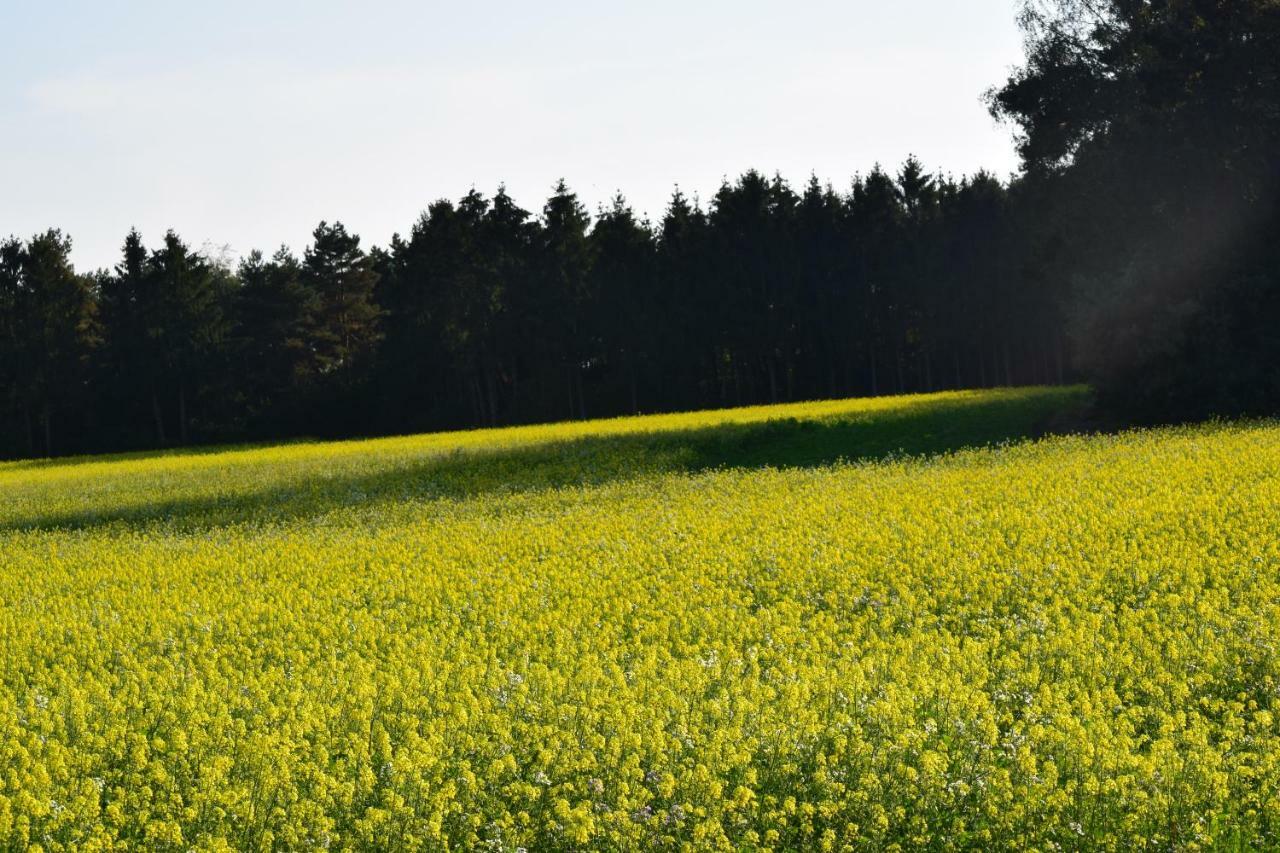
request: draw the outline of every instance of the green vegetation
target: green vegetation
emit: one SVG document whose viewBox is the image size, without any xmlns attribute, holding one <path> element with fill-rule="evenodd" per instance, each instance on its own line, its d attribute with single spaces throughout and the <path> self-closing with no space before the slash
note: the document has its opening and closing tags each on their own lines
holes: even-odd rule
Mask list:
<svg viewBox="0 0 1280 853">
<path fill-rule="evenodd" d="M 1021 389 L 831 402 L 337 443 L 309 443 L 0 465 L 0 846 L 35 849 L 830 849 L 1273 849 L 1280 820 L 1280 580 L 1280 426 L 1270 422 L 1009 442 L 1085 402 L 1084 389 Z"/>
</svg>

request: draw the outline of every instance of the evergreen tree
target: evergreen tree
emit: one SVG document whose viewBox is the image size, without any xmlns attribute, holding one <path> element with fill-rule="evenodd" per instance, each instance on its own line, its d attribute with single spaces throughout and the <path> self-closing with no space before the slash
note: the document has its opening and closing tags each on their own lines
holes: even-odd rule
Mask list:
<svg viewBox="0 0 1280 853">
<path fill-rule="evenodd" d="M 655 354 L 655 327 L 663 321 L 655 301 L 654 277 L 656 260 L 653 237 L 647 225 L 637 221 L 631 208 L 619 192 L 613 199 L 610 207 L 601 211 L 591 232 L 594 261 L 591 270 L 590 292 L 596 296 L 598 307 L 598 326 L 604 345 L 604 357 L 625 388 L 626 408 L 632 413 L 639 413 L 641 386 L 648 384 Z"/>
<path fill-rule="evenodd" d="M 530 308 L 538 287 L 533 256 L 541 229 L 530 213 L 517 205 L 503 186 L 499 186 L 484 220 L 480 244 L 484 259 L 493 316 L 491 324 L 486 386 L 498 390 L 488 392 L 490 401 L 505 396 L 505 411 L 501 402 L 491 409 L 493 424 L 504 414 L 509 422 L 525 419 L 531 403 L 521 392 L 521 377 L 531 372 L 531 362 L 538 349 L 537 337 L 543 333 L 539 317 Z"/>
<path fill-rule="evenodd" d="M 797 252 L 799 257 L 795 295 L 800 328 L 797 333 L 808 343 L 803 358 L 804 385 L 800 393 L 806 396 L 838 397 L 851 387 L 851 370 L 859 330 L 850 328 L 855 312 L 849 244 L 846 239 L 845 206 L 830 185 L 821 184 L 815 174 L 808 182 L 797 209 Z"/>
<path fill-rule="evenodd" d="M 377 276 L 369 256 L 360 249 L 360 237 L 349 233 L 340 221 L 331 225 L 322 221 L 313 232 L 313 245 L 305 251 L 302 273 L 305 285 L 315 294 L 316 303 L 308 336 L 318 370 L 322 375 L 352 380 L 372 356 L 381 337 L 379 326 L 381 312 L 374 299 Z"/>
<path fill-rule="evenodd" d="M 13 358 L 12 379 L 27 427 L 29 449 L 35 448 L 31 421 L 38 420 L 43 440 L 42 449 L 47 456 L 55 452 L 55 421 L 61 416 L 73 415 L 87 397 L 91 350 L 100 342 L 93 279 L 75 273 L 70 261 L 71 240 L 54 228 L 34 236 L 21 248 L 13 240 L 0 248 L 0 297 L 10 314 L 6 332 L 8 356 Z"/>
<path fill-rule="evenodd" d="M 23 245 L 15 236 L 0 242 L 0 404 L 6 414 L 18 412 L 22 422 L 22 432 L 25 438 L 25 452 L 33 457 L 36 452 L 34 428 L 22 389 L 27 368 L 23 363 L 25 349 L 23 345 L 25 301 L 22 284 L 22 267 Z"/>
<path fill-rule="evenodd" d="M 190 410 L 211 377 L 229 328 L 227 311 L 230 287 L 226 277 L 200 253 L 192 251 L 173 231 L 168 231 L 161 248 L 152 252 L 148 260 L 139 307 L 149 355 L 157 368 L 152 403 L 162 443 L 164 420 L 160 399 L 166 392 L 173 395 L 179 442 L 186 444 L 190 439 Z"/>
<path fill-rule="evenodd" d="M 583 377 L 594 351 L 593 329 L 589 323 L 592 297 L 589 272 L 593 262 L 593 248 L 588 237 L 590 215 L 561 179 L 543 208 L 543 223 L 538 261 L 542 279 L 538 308 L 543 310 L 549 332 L 545 354 L 559 363 L 567 392 L 569 418 L 586 418 Z"/>
<path fill-rule="evenodd" d="M 940 280 L 940 270 L 936 267 L 938 182 L 934 176 L 928 174 L 919 160 L 910 155 L 898 175 L 896 185 L 903 216 L 898 258 L 901 267 L 897 276 L 899 302 L 897 316 L 899 328 L 895 331 L 901 342 L 898 350 L 899 390 L 933 391 L 933 356 L 931 336 L 934 330 L 933 290 Z M 914 383 L 903 379 L 903 375 L 914 373 Z"/>
<path fill-rule="evenodd" d="M 894 366 L 898 392 L 905 390 L 902 369 L 900 330 L 903 311 L 898 259 L 902 241 L 903 215 L 897 189 L 892 179 L 878 165 L 865 177 L 855 181 L 848 204 L 850 226 L 855 236 L 854 257 L 855 274 L 860 295 L 858 314 L 864 327 L 861 337 L 865 343 L 866 389 L 873 396 L 886 392 L 885 370 Z"/>
<path fill-rule="evenodd" d="M 657 252 L 657 298 L 660 306 L 659 314 L 666 319 L 655 332 L 657 350 L 662 353 L 659 384 L 662 395 L 669 405 L 679 408 L 694 408 L 699 400 L 712 400 L 721 405 L 727 402 L 724 384 L 718 381 L 723 352 L 719 332 L 720 307 L 706 213 L 676 188 L 668 205 L 660 228 Z"/>
<path fill-rule="evenodd" d="M 318 295 L 304 283 L 302 265 L 287 248 L 281 247 L 269 260 L 255 250 L 241 262 L 238 271 L 239 285 L 234 304 L 234 352 L 247 419 L 259 420 L 274 407 L 278 410 L 290 403 L 307 386 L 318 371 L 317 358 L 308 334 L 319 306 Z"/>
<path fill-rule="evenodd" d="M 160 368 L 162 360 L 147 329 L 144 312 L 150 313 L 148 254 L 138 229 L 131 229 L 122 246 L 121 259 L 113 274 L 104 277 L 100 294 L 100 309 L 104 332 L 104 351 L 97 377 L 101 394 L 117 401 L 109 433 L 129 437 L 120 441 L 126 447 L 138 443 L 139 430 L 132 424 L 145 422 L 153 431 L 152 440 L 161 445 L 167 444 L 159 397 Z"/>
</svg>

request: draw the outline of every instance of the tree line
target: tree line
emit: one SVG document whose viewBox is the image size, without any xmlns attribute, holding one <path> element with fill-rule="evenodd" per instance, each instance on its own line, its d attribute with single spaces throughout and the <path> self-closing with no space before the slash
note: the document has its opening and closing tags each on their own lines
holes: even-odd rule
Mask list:
<svg viewBox="0 0 1280 853">
<path fill-rule="evenodd" d="M 56 230 L 0 243 L 0 454 L 34 455 L 299 436 L 343 436 L 506 424 L 802 399 L 1088 379 L 1111 417 L 1131 422 L 1277 411 L 1280 393 L 1280 4 L 1268 0 L 1027 0 L 1021 11 L 1026 62 L 988 96 L 990 110 L 1015 126 L 1024 168 L 1009 182 L 982 172 L 959 180 L 931 173 L 913 157 L 891 172 L 878 167 L 840 190 L 811 178 L 802 188 L 752 170 L 724 184 L 704 205 L 676 191 L 657 223 L 639 219 L 620 195 L 592 216 L 562 180 L 535 215 L 502 190 L 432 203 L 406 235 L 369 249 L 340 223 L 321 222 L 304 252 L 251 253 L 235 266 L 191 247 L 172 231 L 150 248 L 136 231 L 126 236 L 116 268 L 87 274 L 72 269 L 69 237 Z"/>
<path fill-rule="evenodd" d="M 150 249 L 136 230 L 126 236 L 116 268 L 84 275 L 71 268 L 69 238 L 54 230 L 0 246 L 0 353 L 9 453 L 40 454 L 308 435 L 353 435 L 528 422 L 801 399 L 1063 380 L 1066 368 L 1061 318 L 1047 291 L 1028 285 L 1023 231 L 1010 187 L 984 173 L 957 181 L 931 175 L 912 157 L 893 175 L 877 168 L 842 193 L 812 178 L 798 193 L 785 180 L 751 171 L 722 186 L 705 208 L 676 191 L 659 223 L 640 221 L 620 195 L 593 217 L 562 181 L 535 217 L 502 190 L 432 203 L 406 236 L 367 250 L 341 223 L 320 223 L 300 258 L 284 247 L 269 256 L 253 251 L 234 268 L 189 246 L 173 231 Z"/>
</svg>

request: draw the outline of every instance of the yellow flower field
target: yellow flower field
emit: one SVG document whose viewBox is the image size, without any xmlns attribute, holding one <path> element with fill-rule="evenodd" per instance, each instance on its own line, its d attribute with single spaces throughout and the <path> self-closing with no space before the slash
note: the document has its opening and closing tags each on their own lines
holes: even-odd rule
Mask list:
<svg viewBox="0 0 1280 853">
<path fill-rule="evenodd" d="M 22 849 L 724 849 L 1275 848 L 1280 839 L 1280 424 L 1255 422 L 960 447 L 1014 437 L 1083 391 L 1026 389 L 812 404 L 352 442 L 0 464 L 0 847 Z"/>
</svg>

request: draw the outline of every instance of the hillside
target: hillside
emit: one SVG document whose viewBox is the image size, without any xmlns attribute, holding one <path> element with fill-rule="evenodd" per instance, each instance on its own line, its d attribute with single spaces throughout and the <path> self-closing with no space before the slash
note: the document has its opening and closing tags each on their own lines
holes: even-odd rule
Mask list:
<svg viewBox="0 0 1280 853">
<path fill-rule="evenodd" d="M 1280 686 L 1280 427 L 1270 421 L 1027 441 L 1051 416 L 1081 404 L 1084 390 L 1026 389 L 843 401 L 373 440 L 0 464 L 0 847 L 164 848 L 621 849 L 686 843 L 706 848 L 1276 846 L 1280 806 L 1280 720 L 1272 712 Z"/>
</svg>

